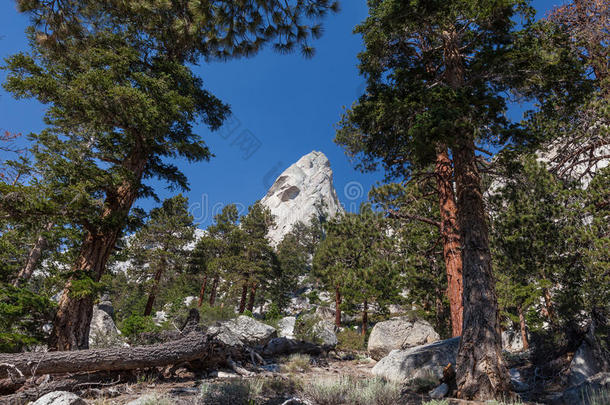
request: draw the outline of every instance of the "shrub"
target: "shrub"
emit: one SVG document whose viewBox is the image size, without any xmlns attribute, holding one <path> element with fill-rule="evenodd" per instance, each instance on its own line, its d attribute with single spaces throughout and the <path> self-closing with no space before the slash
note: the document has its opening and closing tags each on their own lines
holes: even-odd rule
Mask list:
<svg viewBox="0 0 610 405">
<path fill-rule="evenodd" d="M 0 285 L 0 352 L 17 352 L 21 351 L 27 347 L 42 342 L 45 338 L 45 334 L 43 330 L 43 326 L 53 319 L 55 304 L 43 296 L 34 293 L 24 288 L 17 288 L 7 284 L 0 284 Z"/>
<path fill-rule="evenodd" d="M 354 351 L 358 351 L 365 350 L 366 347 L 365 336 L 363 336 L 355 330 L 347 328 L 337 333 L 338 345 L 337 347 L 341 350 Z"/>
<path fill-rule="evenodd" d="M 215 306 L 211 307 L 209 304 L 205 303 L 199 308 L 200 318 L 201 322 L 205 324 L 210 324 L 219 321 L 223 321 L 232 319 L 236 317 L 237 315 L 231 306 Z"/>
<path fill-rule="evenodd" d="M 422 405 L 449 405 L 448 401 L 446 400 L 432 400 L 422 403 Z"/>
<path fill-rule="evenodd" d="M 243 380 L 239 379 L 217 383 L 210 383 L 204 382 L 201 387 L 201 394 L 204 404 L 233 405 L 250 405 L 255 404 L 257 398 L 262 391 L 264 384 L 264 380 L 257 378 L 250 380 Z"/>
<path fill-rule="evenodd" d="M 310 369 L 310 365 L 311 359 L 309 355 L 303 354 L 292 354 L 286 359 L 281 366 L 281 371 L 290 373 L 297 372 L 305 372 Z"/>
<path fill-rule="evenodd" d="M 342 404 L 367 405 L 395 405 L 400 398 L 401 392 L 401 388 L 396 384 L 377 378 L 358 381 L 350 377 L 343 377 L 333 380 L 327 379 L 321 380 L 316 380 L 304 385 L 303 391 L 303 395 L 316 404 L 323 405 L 338 405 Z"/>
<path fill-rule="evenodd" d="M 141 333 L 148 332 L 152 332 L 158 329 L 154 322 L 152 317 L 150 316 L 131 315 L 122 321 L 119 328 L 122 334 L 127 337 L 135 337 Z"/>
<path fill-rule="evenodd" d="M 319 336 L 317 330 L 317 325 L 321 320 L 321 318 L 313 314 L 307 314 L 297 318 L 295 324 L 294 331 L 294 335 L 296 339 L 311 342 L 317 344 L 321 344 L 322 340 Z"/>
</svg>

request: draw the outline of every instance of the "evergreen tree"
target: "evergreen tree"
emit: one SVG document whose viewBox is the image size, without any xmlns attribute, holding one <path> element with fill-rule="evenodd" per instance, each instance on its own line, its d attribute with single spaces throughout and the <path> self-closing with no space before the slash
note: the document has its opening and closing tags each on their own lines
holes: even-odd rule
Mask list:
<svg viewBox="0 0 610 405">
<path fill-rule="evenodd" d="M 401 269 L 401 285 L 407 306 L 416 307 L 419 314 L 431 322 L 442 336 L 455 334 L 453 317 L 455 312 L 448 310 L 448 297 L 451 293 L 448 288 L 448 276 L 445 269 L 446 262 L 443 256 L 442 238 L 439 234 L 441 222 L 435 184 L 429 179 L 423 178 L 404 183 L 388 183 L 372 189 L 370 195 L 373 201 L 387 214 L 394 239 L 394 257 Z"/>
<path fill-rule="evenodd" d="M 360 167 L 373 170 L 380 162 L 390 177 L 399 176 L 403 178 L 434 163 L 440 148 L 449 148 L 452 159 L 456 194 L 457 218 L 461 238 L 463 270 L 463 329 L 457 364 L 458 397 L 468 399 L 500 398 L 510 393 L 511 388 L 507 369 L 502 359 L 497 300 L 495 292 L 477 152 L 483 144 L 508 141 L 519 133 L 505 114 L 506 106 L 505 91 L 513 88 L 526 70 L 518 63 L 524 43 L 518 43 L 515 28 L 520 14 L 529 17 L 533 14 L 526 1 L 425 1 L 369 0 L 369 18 L 355 30 L 364 36 L 366 50 L 360 54 L 360 69 L 367 79 L 367 91 L 345 115 L 335 141 L 345 147 L 349 154 L 360 159 Z"/>
<path fill-rule="evenodd" d="M 46 116 L 47 129 L 33 136 L 35 164 L 45 171 L 45 179 L 57 185 L 57 190 L 72 201 L 72 196 L 78 196 L 70 210 L 74 226 L 84 230 L 84 236 L 56 314 L 50 347 L 59 350 L 86 348 L 95 287 L 105 272 L 107 261 L 125 226 L 133 204 L 137 198 L 153 195 L 152 189 L 143 182 L 152 177 L 158 177 L 182 188 L 187 188 L 187 180 L 178 168 L 163 159 L 181 156 L 190 161 L 208 160 L 210 154 L 199 136 L 192 131 L 192 124 L 200 119 L 212 129 L 218 128 L 228 113 L 228 107 L 202 88 L 202 81 L 194 75 L 187 63 L 195 63 L 199 58 L 222 59 L 254 55 L 266 43 L 272 42 L 279 51 L 289 51 L 301 43 L 304 55 L 311 55 L 312 49 L 307 41 L 321 33 L 319 25 L 308 25 L 305 20 L 314 22 L 330 11 L 336 10 L 336 4 L 321 0 L 288 2 L 258 1 L 209 3 L 197 1 L 178 2 L 156 1 L 76 1 L 18 0 L 18 7 L 31 17 L 30 42 L 32 53 L 15 55 L 7 59 L 8 76 L 5 88 L 17 97 L 33 97 L 48 105 Z"/>
<path fill-rule="evenodd" d="M 313 264 L 314 275 L 321 280 L 326 289 L 335 295 L 336 326 L 341 326 L 341 308 L 352 309 L 362 304 L 362 334 L 366 333 L 368 322 L 368 306 L 375 302 L 382 307 L 396 298 L 398 283 L 394 282 L 397 277 L 396 265 L 392 255 L 393 247 L 392 242 L 388 236 L 388 229 L 379 213 L 374 213 L 369 205 L 363 204 L 359 214 L 348 213 L 332 219 L 326 225 L 326 237 L 321 243 L 315 254 Z"/>
<path fill-rule="evenodd" d="M 151 314 L 160 287 L 166 278 L 172 278 L 180 272 L 189 254 L 187 247 L 194 239 L 194 230 L 193 217 L 188 211 L 188 200 L 180 194 L 164 201 L 161 207 L 156 208 L 151 211 L 149 220 L 134 236 L 130 241 L 129 249 L 131 253 L 132 271 L 138 275 L 139 279 L 150 284 L 148 288 L 148 298 L 143 315 L 147 316 Z"/>
<path fill-rule="evenodd" d="M 265 287 L 272 274 L 276 259 L 275 253 L 267 238 L 268 230 L 274 225 L 274 220 L 269 209 L 263 206 L 260 202 L 257 202 L 249 207 L 248 213 L 240 220 L 240 228 L 243 233 L 243 266 L 239 266 L 242 270 L 240 275 L 242 286 L 241 297 L 239 307 L 239 313 L 243 313 L 245 309 L 252 311 L 254 307 L 257 291 Z M 246 298 L 249 291 L 249 297 L 246 305 Z"/>
<path fill-rule="evenodd" d="M 214 217 L 214 224 L 207 228 L 206 233 L 197 243 L 191 255 L 190 262 L 190 266 L 203 275 L 203 281 L 201 286 L 198 304 L 200 307 L 203 301 L 207 285 L 211 281 L 211 288 L 209 302 L 209 306 L 214 306 L 221 277 L 226 279 L 230 271 L 237 265 L 240 260 L 240 249 L 241 251 L 238 222 L 239 214 L 235 204 L 231 204 L 223 207 L 222 212 Z"/>
</svg>

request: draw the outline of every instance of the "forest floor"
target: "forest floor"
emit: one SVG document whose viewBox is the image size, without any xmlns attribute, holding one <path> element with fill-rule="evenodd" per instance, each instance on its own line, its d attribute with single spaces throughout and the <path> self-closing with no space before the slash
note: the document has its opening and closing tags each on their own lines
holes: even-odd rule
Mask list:
<svg viewBox="0 0 610 405">
<path fill-rule="evenodd" d="M 176 375 L 168 378 L 160 375 L 141 374 L 133 381 L 106 388 L 89 390 L 83 396 L 89 404 L 100 405 L 126 404 L 140 398 L 136 405 L 169 405 L 204 404 L 225 405 L 253 404 L 276 405 L 317 404 L 306 395 L 307 387 L 321 381 L 339 381 L 343 379 L 354 381 L 366 380 L 374 377 L 371 371 L 376 362 L 367 358 L 357 356 L 351 360 L 332 359 L 316 361 L 309 368 L 288 370 L 280 365 L 280 370 L 262 372 L 250 377 L 242 377 L 228 370 L 213 372 L 207 376 L 197 375 L 183 369 L 178 371 Z M 429 387 L 412 387 L 401 391 L 399 399 L 388 402 L 381 401 L 376 403 L 404 405 L 421 405 L 431 400 L 428 394 Z M 483 402 L 447 400 L 443 402 L 432 402 L 441 405 L 475 405 Z M 292 397 L 305 402 L 289 402 Z M 328 404 L 341 404 L 345 402 L 328 402 Z M 216 396 L 209 396 L 212 391 L 216 392 Z M 247 397 L 256 399 L 249 403 Z M 206 391 L 209 399 L 204 399 Z"/>
</svg>

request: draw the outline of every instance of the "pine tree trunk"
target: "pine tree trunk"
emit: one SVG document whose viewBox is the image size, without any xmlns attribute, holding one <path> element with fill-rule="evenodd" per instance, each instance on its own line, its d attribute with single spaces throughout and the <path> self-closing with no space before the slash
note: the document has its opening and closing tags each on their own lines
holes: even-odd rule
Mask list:
<svg viewBox="0 0 610 405">
<path fill-rule="evenodd" d="M 341 295 L 338 285 L 335 289 L 335 324 L 338 328 L 341 327 L 341 311 L 340 307 L 341 301 Z"/>
<path fill-rule="evenodd" d="M 205 292 L 207 284 L 208 278 L 207 274 L 206 276 L 205 274 L 204 278 L 200 291 L 199 297 L 198 300 L 198 307 L 201 307 L 203 302 Z"/>
<path fill-rule="evenodd" d="M 35 269 L 38 264 L 43 252 L 46 248 L 48 243 L 47 240 L 43 234 L 40 234 L 37 239 L 34 245 L 30 251 L 28 257 L 24 266 L 20 271 L 16 279 L 13 284 L 16 287 L 18 287 L 30 279 Z M 44 228 L 44 231 L 48 232 L 53 228 L 54 224 L 53 222 L 49 222 Z"/>
<path fill-rule="evenodd" d="M 457 218 L 457 209 L 453 186 L 453 170 L 446 146 L 442 145 L 437 148 L 435 172 L 437 183 L 441 221 L 440 232 L 443 243 L 443 253 L 446 269 L 448 286 L 447 290 L 450 306 L 450 313 L 452 332 L 452 336 L 461 336 L 463 319 L 463 313 L 462 296 L 463 292 L 462 281 L 462 258 L 460 234 Z"/>
<path fill-rule="evenodd" d="M 498 307 L 492 270 L 487 227 L 480 183 L 480 177 L 476 164 L 474 140 L 464 135 L 453 152 L 457 193 L 458 216 L 463 244 L 463 299 L 464 311 L 463 331 L 457 359 L 457 385 L 459 398 L 480 400 L 509 398 L 511 394 L 511 389 L 508 371 L 502 358 L 502 348 Z"/>
<path fill-rule="evenodd" d="M 250 289 L 250 293 L 247 308 L 250 312 L 252 312 L 254 307 L 255 301 L 255 296 L 257 291 L 258 285 L 259 284 L 255 282 L 251 285 Z"/>
<path fill-rule="evenodd" d="M 209 304 L 212 308 L 214 306 L 216 297 L 217 289 L 219 281 L 219 277 L 217 275 L 215 278 L 214 276 L 212 287 L 210 294 L 210 297 Z"/>
<path fill-rule="evenodd" d="M 152 312 L 153 307 L 156 297 L 156 295 L 161 278 L 165 269 L 164 263 L 162 262 L 156 272 L 154 278 L 153 283 L 145 308 L 143 316 L 149 316 Z"/>
<path fill-rule="evenodd" d="M 364 336 L 366 335 L 368 327 L 368 303 L 366 299 L 365 298 L 363 305 L 362 322 L 361 335 Z"/>
<path fill-rule="evenodd" d="M 518 312 L 520 328 L 521 337 L 522 337 L 523 347 L 524 351 L 529 349 L 529 343 L 527 333 L 526 323 L 522 307 L 520 304 L 517 308 Z"/>
<path fill-rule="evenodd" d="M 248 280 L 245 280 L 242 287 L 241 299 L 240 300 L 239 311 L 238 311 L 241 315 L 245 310 L 246 306 L 246 302 L 248 290 Z"/>
<path fill-rule="evenodd" d="M 60 299 L 54 321 L 53 329 L 49 341 L 49 350 L 54 351 L 76 350 L 88 348 L 88 338 L 93 309 L 93 292 L 84 293 L 80 291 L 76 297 L 72 292 L 77 281 L 88 279 L 98 283 L 105 271 L 108 259 L 122 231 L 130 210 L 138 195 L 139 186 L 147 161 L 139 155 L 133 155 L 123 166 L 133 174 L 132 179 L 127 179 L 115 190 L 108 191 L 100 221 L 106 226 L 96 227 L 90 224 L 86 224 L 87 231 L 78 256 L 72 270 L 72 277 L 67 281 Z"/>
<path fill-rule="evenodd" d="M 553 307 L 552 299 L 549 288 L 544 288 L 543 291 L 543 295 L 545 306 L 545 311 L 550 323 L 553 325 L 555 324 L 555 313 Z"/>
</svg>

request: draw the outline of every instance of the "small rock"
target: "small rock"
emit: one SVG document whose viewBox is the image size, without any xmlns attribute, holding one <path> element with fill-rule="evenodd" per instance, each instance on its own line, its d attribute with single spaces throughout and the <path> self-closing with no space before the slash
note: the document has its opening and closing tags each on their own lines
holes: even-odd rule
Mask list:
<svg viewBox="0 0 610 405">
<path fill-rule="evenodd" d="M 160 397 L 158 395 L 154 394 L 147 394 L 140 397 L 125 404 L 126 405 L 139 405 L 156 404 L 160 401 Z"/>
<path fill-rule="evenodd" d="M 448 393 L 449 391 L 449 387 L 446 383 L 442 383 L 430 392 L 429 394 L 432 399 L 441 399 L 445 397 Z"/>
<path fill-rule="evenodd" d="M 32 405 L 86 405 L 85 401 L 77 395 L 70 392 L 62 391 L 56 391 L 47 394 L 41 397 L 35 401 Z"/>
<path fill-rule="evenodd" d="M 501 338 L 502 340 L 502 349 L 511 353 L 522 352 L 524 347 L 522 337 L 520 331 L 511 330 L 507 330 L 502 332 Z"/>
<path fill-rule="evenodd" d="M 190 307 L 193 302 L 199 299 L 197 298 L 199 297 L 192 296 L 188 296 L 184 298 L 183 302 L 186 307 Z"/>
</svg>

